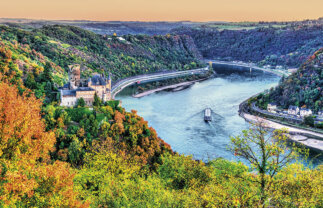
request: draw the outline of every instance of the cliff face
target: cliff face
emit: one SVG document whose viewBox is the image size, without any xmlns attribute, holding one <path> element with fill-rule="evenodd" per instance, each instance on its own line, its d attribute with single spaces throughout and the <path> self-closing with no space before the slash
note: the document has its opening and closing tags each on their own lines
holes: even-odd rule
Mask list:
<svg viewBox="0 0 323 208">
<path fill-rule="evenodd" d="M 174 34 L 187 35 L 191 36 L 204 57 L 209 59 L 216 58 L 231 60 L 236 60 L 257 62 L 261 64 L 282 65 L 297 67 L 307 59 L 312 54 L 321 47 L 323 46 L 323 24 L 319 24 L 315 25 L 304 25 L 290 26 L 283 28 L 267 27 L 245 30 L 221 30 L 208 27 L 186 28 L 179 28 L 172 31 Z"/>
<path fill-rule="evenodd" d="M 315 112 L 323 109 L 323 52 L 323 48 L 321 48 L 312 55 L 296 72 L 287 78 L 281 81 L 281 82 L 269 95 L 270 101 L 276 101 L 280 106 L 287 107 L 290 105 L 295 105 L 301 107 L 305 105 L 306 107 L 311 109 Z"/>
</svg>

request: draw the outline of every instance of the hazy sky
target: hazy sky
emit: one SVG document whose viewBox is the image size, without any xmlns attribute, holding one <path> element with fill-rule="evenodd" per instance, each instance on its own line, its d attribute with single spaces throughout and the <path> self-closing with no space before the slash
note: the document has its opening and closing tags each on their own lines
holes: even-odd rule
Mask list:
<svg viewBox="0 0 323 208">
<path fill-rule="evenodd" d="M 88 20 L 125 20 L 134 21 L 138 20 L 143 21 L 176 21 L 181 20 L 204 21 L 252 21 L 291 20 L 316 19 L 323 16 L 323 0 L 0 0 L 0 17 L 13 18 L 52 19 L 60 20 L 63 19 L 73 20 L 77 19 Z"/>
</svg>

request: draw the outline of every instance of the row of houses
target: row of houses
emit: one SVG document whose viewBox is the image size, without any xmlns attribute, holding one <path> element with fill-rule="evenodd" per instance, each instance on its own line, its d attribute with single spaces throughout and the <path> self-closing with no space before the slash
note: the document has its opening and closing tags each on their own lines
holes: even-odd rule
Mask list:
<svg viewBox="0 0 323 208">
<path fill-rule="evenodd" d="M 299 117 L 304 117 L 309 116 L 313 114 L 312 110 L 307 108 L 300 108 L 297 106 L 289 106 L 288 110 L 279 110 L 277 106 L 277 104 L 273 103 L 269 103 L 267 106 L 267 111 L 273 113 L 279 113 L 286 114 Z M 318 117 L 323 118 L 323 110 L 319 111 L 317 115 Z"/>
<path fill-rule="evenodd" d="M 284 68 L 284 67 L 280 65 L 274 66 L 269 65 L 265 65 L 264 67 L 263 65 L 263 68 L 268 69 L 274 69 L 283 70 Z"/>
</svg>

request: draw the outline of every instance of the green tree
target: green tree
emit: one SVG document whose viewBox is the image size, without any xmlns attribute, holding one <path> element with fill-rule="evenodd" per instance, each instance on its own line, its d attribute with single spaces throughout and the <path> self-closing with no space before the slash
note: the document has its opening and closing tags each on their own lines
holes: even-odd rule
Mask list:
<svg viewBox="0 0 323 208">
<path fill-rule="evenodd" d="M 93 106 L 97 107 L 101 106 L 101 102 L 102 103 L 100 99 L 96 93 L 95 92 L 94 99 Z"/>
<path fill-rule="evenodd" d="M 83 160 L 84 151 L 83 149 L 83 145 L 78 139 L 76 136 L 77 135 L 73 135 L 72 141 L 68 149 L 68 153 L 69 161 L 72 165 L 76 166 L 80 165 Z"/>
<path fill-rule="evenodd" d="M 286 130 L 276 130 L 272 132 L 265 128 L 263 123 L 256 123 L 248 130 L 243 131 L 242 135 L 230 138 L 232 143 L 230 149 L 234 154 L 236 156 L 240 158 L 245 159 L 251 164 L 251 169 L 257 171 L 259 177 L 254 178 L 254 182 L 260 186 L 260 202 L 262 207 L 268 206 L 268 191 L 273 183 L 273 177 L 284 167 L 292 161 L 298 158 L 301 153 L 306 155 L 309 153 L 305 149 L 296 147 L 294 143 L 290 150 L 288 147 L 288 138 Z"/>
<path fill-rule="evenodd" d="M 42 75 L 42 80 L 46 82 L 48 81 L 51 82 L 53 78 L 52 72 L 53 70 L 51 64 L 48 62 L 46 62 L 46 64 L 44 68 L 44 71 Z"/>
<path fill-rule="evenodd" d="M 162 179 L 166 181 L 168 186 L 175 189 L 181 189 L 193 187 L 199 187 L 207 184 L 211 179 L 211 169 L 206 167 L 204 163 L 200 161 L 196 161 L 192 160 L 192 157 L 189 157 L 177 155 L 164 154 L 162 157 L 162 165 L 160 165 L 157 172 Z"/>
<path fill-rule="evenodd" d="M 76 106 L 79 107 L 84 107 L 85 106 L 85 102 L 83 98 L 82 97 L 78 99 L 77 102 Z"/>
<path fill-rule="evenodd" d="M 314 127 L 314 122 L 315 124 L 313 116 L 305 116 L 304 118 L 304 122 L 305 124 L 310 126 L 313 127 Z"/>
</svg>

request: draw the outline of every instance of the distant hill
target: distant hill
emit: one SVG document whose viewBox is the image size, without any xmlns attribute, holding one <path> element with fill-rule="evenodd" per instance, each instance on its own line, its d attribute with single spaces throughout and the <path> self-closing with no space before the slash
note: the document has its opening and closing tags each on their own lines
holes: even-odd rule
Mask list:
<svg viewBox="0 0 323 208">
<path fill-rule="evenodd" d="M 9 26 L 20 27 L 28 29 L 35 29 L 40 28 L 46 25 L 68 25 L 80 27 L 84 29 L 89 30 L 98 34 L 102 34 L 113 35 L 115 32 L 119 35 L 126 35 L 130 34 L 135 35 L 141 34 L 150 35 L 165 35 L 169 33 L 174 29 L 179 28 L 216 28 L 220 30 L 224 29 L 229 30 L 236 30 L 251 29 L 272 26 L 281 28 L 304 25 L 323 24 L 323 18 L 311 20 L 281 22 L 231 22 L 219 21 L 203 22 L 181 21 L 159 21 L 151 22 L 129 21 L 100 21 L 78 20 L 46 20 L 24 19 L 0 18 L 0 24 L 5 24 Z"/>
<path fill-rule="evenodd" d="M 251 25 L 246 25 L 244 28 L 243 25 L 224 25 L 220 26 L 212 25 L 208 25 L 195 28 L 191 28 L 183 27 L 172 30 L 172 33 L 182 35 L 188 35 L 192 37 L 196 45 L 204 57 L 208 59 L 236 60 L 248 62 L 251 61 L 263 65 L 267 64 L 274 65 L 281 65 L 291 67 L 297 67 L 307 59 L 312 54 L 321 47 L 323 47 L 323 23 L 318 20 L 315 24 L 307 22 L 303 24 L 299 23 L 291 23 L 287 24 L 279 23 Z"/>
<path fill-rule="evenodd" d="M 203 24 L 203 23 L 193 22 L 187 21 L 169 22 L 165 21 L 155 22 L 124 21 L 99 21 L 77 20 L 74 21 L 70 20 L 61 20 L 57 21 L 49 20 L 43 20 L 21 19 L 16 19 L 0 18 L 0 23 L 10 26 L 20 27 L 32 29 L 37 29 L 42 27 L 46 25 L 68 25 L 80 27 L 84 29 L 89 30 L 98 34 L 106 35 L 112 35 L 115 33 L 119 35 L 126 35 L 130 34 L 135 35 L 143 34 L 148 35 L 165 35 L 169 33 L 172 29 L 184 26 L 185 27 L 190 27 Z"/>
<path fill-rule="evenodd" d="M 293 105 L 301 107 L 305 105 L 306 107 L 311 109 L 315 112 L 323 109 L 323 48 L 321 48 L 312 55 L 298 70 L 290 76 L 286 78 L 281 80 L 280 84 L 275 88 L 270 91 L 269 94 L 261 98 L 261 103 L 276 102 L 280 106 L 287 109 L 289 105 Z"/>
<path fill-rule="evenodd" d="M 261 65 L 282 65 L 288 67 L 298 67 L 312 54 L 321 47 L 323 47 L 323 18 L 312 20 L 281 22 L 192 22 L 188 21 L 170 22 L 143 22 L 129 21 L 125 22 L 119 21 L 94 21 L 80 20 L 76 21 L 62 20 L 58 21 L 42 20 L 16 19 L 0 19 L 0 24 L 4 24 L 11 27 L 20 28 L 31 31 L 42 28 L 49 25 L 53 28 L 66 25 L 76 26 L 93 32 L 97 34 L 112 36 L 114 33 L 119 36 L 128 35 L 145 35 L 149 36 L 173 34 L 190 36 L 193 40 L 198 50 L 205 59 L 235 60 L 249 62 L 255 62 Z"/>
</svg>

